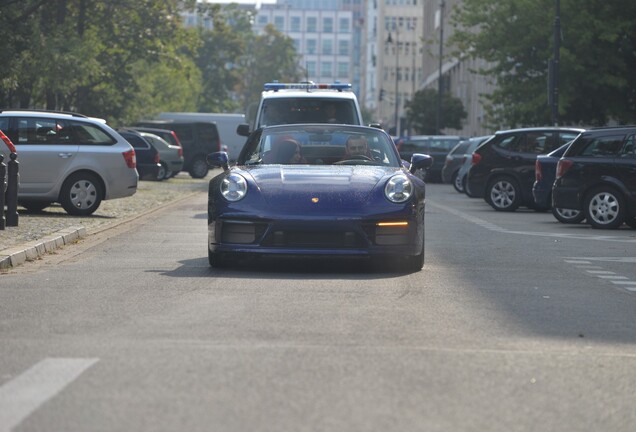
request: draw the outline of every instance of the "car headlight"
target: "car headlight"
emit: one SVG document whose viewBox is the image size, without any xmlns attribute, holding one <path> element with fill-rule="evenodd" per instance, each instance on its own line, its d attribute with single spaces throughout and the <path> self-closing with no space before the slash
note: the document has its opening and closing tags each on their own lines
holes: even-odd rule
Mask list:
<svg viewBox="0 0 636 432">
<path fill-rule="evenodd" d="M 245 179 L 240 175 L 235 173 L 230 173 L 222 182 L 220 188 L 221 193 L 223 197 L 227 200 L 231 202 L 235 202 L 240 200 L 246 196 L 247 190 L 247 183 Z"/>
<path fill-rule="evenodd" d="M 398 203 L 402 203 L 408 200 L 411 196 L 413 192 L 413 186 L 411 182 L 407 176 L 402 174 L 398 174 L 390 178 L 385 187 L 385 195 L 391 202 Z"/>
</svg>

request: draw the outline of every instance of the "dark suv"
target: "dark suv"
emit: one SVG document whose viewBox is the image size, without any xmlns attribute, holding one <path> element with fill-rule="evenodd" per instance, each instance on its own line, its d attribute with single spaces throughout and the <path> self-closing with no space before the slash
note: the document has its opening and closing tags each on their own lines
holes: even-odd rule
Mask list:
<svg viewBox="0 0 636 432">
<path fill-rule="evenodd" d="M 538 210 L 547 210 L 536 205 L 532 193 L 532 189 L 535 178 L 535 164 L 537 155 L 548 153 L 578 136 L 584 129 L 572 128 L 543 127 L 516 129 L 496 132 L 494 136 L 479 146 L 473 153 L 472 164 L 467 176 L 466 185 L 468 196 L 483 197 L 490 206 L 499 211 L 514 211 L 520 206 L 524 206 Z"/>
<path fill-rule="evenodd" d="M 610 229 L 617 228 L 624 222 L 636 229 L 636 126 L 591 129 L 580 135 L 568 148 L 558 163 L 555 183 L 552 190 L 553 206 L 569 209 L 581 210 L 585 215 L 587 221 L 593 228 Z"/>
<path fill-rule="evenodd" d="M 442 172 L 448 153 L 464 138 L 457 136 L 430 136 L 422 135 L 420 136 L 411 136 L 398 141 L 397 145 L 400 156 L 403 160 L 410 161 L 412 154 L 417 153 L 427 154 L 433 158 L 433 166 L 426 171 L 426 181 L 433 182 L 442 182 Z"/>
<path fill-rule="evenodd" d="M 175 132 L 180 142 L 183 149 L 184 163 L 184 170 L 188 172 L 194 178 L 204 178 L 208 173 L 209 168 L 206 161 L 206 156 L 211 153 L 221 151 L 221 146 L 220 137 L 215 123 L 211 122 L 179 120 L 146 120 L 137 123 L 135 127 L 167 129 Z"/>
</svg>

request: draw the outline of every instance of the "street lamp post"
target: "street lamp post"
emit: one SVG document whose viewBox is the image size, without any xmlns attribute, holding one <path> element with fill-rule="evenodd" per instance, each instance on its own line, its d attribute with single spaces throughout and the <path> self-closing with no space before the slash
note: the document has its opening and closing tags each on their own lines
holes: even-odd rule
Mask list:
<svg viewBox="0 0 636 432">
<path fill-rule="evenodd" d="M 442 122 L 442 107 L 443 85 L 442 73 L 443 61 L 443 30 L 444 16 L 445 0 L 440 0 L 440 31 L 439 54 L 439 63 L 438 86 L 437 113 L 437 121 L 436 128 L 438 134 L 441 134 Z"/>
<path fill-rule="evenodd" d="M 560 0 L 556 0 L 556 12 L 554 30 L 554 55 L 550 79 L 551 88 L 549 97 L 551 108 L 551 119 L 554 126 L 558 125 L 558 106 L 559 84 L 559 71 L 560 53 L 561 33 L 560 10 Z"/>
<path fill-rule="evenodd" d="M 395 71 L 395 108 L 394 115 L 395 133 L 396 137 L 400 135 L 399 126 L 399 92 L 399 53 L 399 29 L 396 25 L 395 30 L 396 37 L 395 40 L 395 56 L 396 60 Z M 387 43 L 391 44 L 393 41 L 390 32 L 387 39 Z"/>
</svg>

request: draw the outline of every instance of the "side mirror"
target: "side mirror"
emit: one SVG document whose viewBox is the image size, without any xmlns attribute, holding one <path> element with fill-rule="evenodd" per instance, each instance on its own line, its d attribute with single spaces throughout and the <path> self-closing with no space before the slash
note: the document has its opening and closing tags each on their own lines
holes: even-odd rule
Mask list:
<svg viewBox="0 0 636 432">
<path fill-rule="evenodd" d="M 248 124 L 239 124 L 237 127 L 236 131 L 239 136 L 243 136 L 248 137 L 250 133 L 249 126 Z"/>
<path fill-rule="evenodd" d="M 428 169 L 432 167 L 433 163 L 433 157 L 424 154 L 414 153 L 411 158 L 409 171 L 414 174 L 418 169 Z"/>
<path fill-rule="evenodd" d="M 214 153 L 207 154 L 206 161 L 209 167 L 217 167 L 221 168 L 226 172 L 229 168 L 229 157 L 227 152 L 216 152 Z"/>
</svg>

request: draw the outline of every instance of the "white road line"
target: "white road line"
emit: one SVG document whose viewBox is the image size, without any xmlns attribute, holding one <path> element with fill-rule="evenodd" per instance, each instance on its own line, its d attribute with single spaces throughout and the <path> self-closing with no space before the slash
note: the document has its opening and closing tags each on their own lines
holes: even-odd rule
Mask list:
<svg viewBox="0 0 636 432">
<path fill-rule="evenodd" d="M 9 432 L 47 401 L 55 396 L 86 370 L 100 359 L 92 358 L 46 358 L 15 378 L 0 387 L 0 432 Z"/>
<path fill-rule="evenodd" d="M 598 278 L 610 280 L 626 280 L 629 278 L 622 276 L 617 276 L 619 275 L 614 276 L 608 275 L 597 275 Z"/>
<path fill-rule="evenodd" d="M 565 262 L 571 264 L 591 264 L 591 262 L 590 261 L 578 260 L 570 260 L 566 259 Z"/>
<path fill-rule="evenodd" d="M 636 243 L 636 238 L 627 238 L 615 236 L 601 235 L 576 234 L 568 233 L 557 233 L 517 231 L 509 230 L 492 223 L 465 213 L 447 206 L 437 203 L 432 202 L 427 200 L 427 205 L 440 209 L 469 221 L 489 230 L 509 234 L 513 234 L 531 236 L 567 239 L 594 240 L 597 241 L 606 241 L 626 243 Z"/>
<path fill-rule="evenodd" d="M 595 274 L 608 274 L 615 275 L 616 273 L 611 271 L 597 270 L 587 270 L 588 273 Z"/>
<path fill-rule="evenodd" d="M 636 281 L 626 280 L 616 280 L 611 282 L 618 285 L 635 285 L 636 287 Z"/>
</svg>

